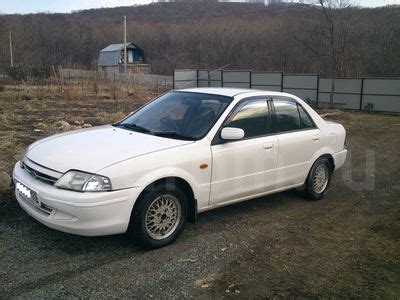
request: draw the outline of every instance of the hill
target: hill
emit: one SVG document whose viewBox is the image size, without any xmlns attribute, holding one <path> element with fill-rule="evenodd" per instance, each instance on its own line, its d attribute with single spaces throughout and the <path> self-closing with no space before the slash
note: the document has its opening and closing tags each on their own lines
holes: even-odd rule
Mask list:
<svg viewBox="0 0 400 300">
<path fill-rule="evenodd" d="M 329 9 L 334 26 L 334 33 L 330 31 L 329 24 L 321 9 L 313 6 L 290 4 L 280 4 L 265 6 L 261 4 L 207 1 L 203 2 L 190 2 L 154 3 L 148 5 L 85 10 L 66 14 L 45 13 L 22 15 L 0 15 L 0 66 L 9 65 L 8 31 L 13 31 L 14 59 L 17 65 L 44 67 L 59 64 L 70 67 L 95 68 L 99 50 L 109 44 L 122 41 L 122 15 L 127 14 L 128 24 L 128 39 L 141 46 L 156 73 L 170 74 L 174 68 L 214 68 L 224 66 L 229 64 L 229 68 L 241 68 L 329 74 L 335 73 L 344 76 L 400 76 L 400 7 L 393 6 L 371 9 L 352 7 Z"/>
</svg>

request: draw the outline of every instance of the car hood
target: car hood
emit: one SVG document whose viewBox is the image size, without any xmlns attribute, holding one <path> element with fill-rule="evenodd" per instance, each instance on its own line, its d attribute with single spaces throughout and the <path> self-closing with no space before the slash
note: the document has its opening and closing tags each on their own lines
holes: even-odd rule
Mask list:
<svg viewBox="0 0 400 300">
<path fill-rule="evenodd" d="M 99 170 L 116 163 L 132 158 L 154 152 L 191 143 L 193 141 L 188 141 L 172 139 L 145 134 L 111 126 L 112 125 L 106 125 L 87 129 L 77 130 L 52 136 L 38 141 L 32 144 L 27 150 L 26 157 L 38 164 L 62 173 L 72 169 L 95 173 Z"/>
</svg>

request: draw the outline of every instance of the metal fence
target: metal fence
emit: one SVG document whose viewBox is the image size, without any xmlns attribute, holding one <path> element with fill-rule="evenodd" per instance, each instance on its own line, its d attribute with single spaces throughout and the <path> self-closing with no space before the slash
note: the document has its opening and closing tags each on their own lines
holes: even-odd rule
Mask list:
<svg viewBox="0 0 400 300">
<path fill-rule="evenodd" d="M 224 87 L 247 88 L 287 92 L 295 95 L 309 102 L 314 106 L 322 108 L 329 106 L 331 94 L 333 95 L 333 102 L 335 107 L 352 110 L 363 110 L 392 113 L 400 113 L 400 78 L 336 78 L 322 77 L 317 74 L 285 74 L 282 72 L 269 72 L 242 70 L 175 70 L 173 84 L 176 89 L 195 87 Z"/>
</svg>

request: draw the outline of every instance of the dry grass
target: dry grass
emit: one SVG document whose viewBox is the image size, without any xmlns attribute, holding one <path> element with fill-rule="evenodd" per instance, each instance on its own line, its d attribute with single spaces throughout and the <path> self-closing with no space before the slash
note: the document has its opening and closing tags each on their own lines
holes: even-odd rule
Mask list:
<svg viewBox="0 0 400 300">
<path fill-rule="evenodd" d="M 38 100 L 43 99 L 48 92 L 47 86 L 37 85 L 39 86 L 34 86 L 32 90 L 34 99 Z"/>
<path fill-rule="evenodd" d="M 5 101 L 15 103 L 13 102 L 17 102 L 21 100 L 21 95 L 20 91 L 10 90 L 7 89 L 4 93 L 4 97 Z"/>
<path fill-rule="evenodd" d="M 64 86 L 64 91 L 60 90 L 59 86 L 46 82 L 40 85 L 33 85 L 29 82 L 12 85 L 6 85 L 0 95 L 0 120 L 1 124 L 0 135 L 0 171 L 3 170 L 10 174 L 15 161 L 14 156 L 22 153 L 29 144 L 38 139 L 61 131 L 78 129 L 84 126 L 93 126 L 111 123 L 122 119 L 129 113 L 156 96 L 159 91 L 141 87 L 136 88 L 133 93 L 130 84 L 108 83 L 96 83 L 96 87 L 94 81 L 85 81 L 83 82 L 70 82 Z M 68 122 L 68 126 L 60 126 L 60 121 Z"/>
<path fill-rule="evenodd" d="M 78 85 L 74 84 L 69 84 L 65 86 L 64 96 L 65 94 L 65 100 L 70 100 L 68 101 L 74 100 L 78 100 L 82 99 L 82 96 L 81 89 Z"/>
<path fill-rule="evenodd" d="M 134 87 L 132 83 L 121 83 L 116 81 L 106 82 L 100 82 L 95 79 L 90 80 L 74 81 L 67 82 L 64 86 L 64 92 L 55 91 L 56 94 L 59 94 L 59 97 L 65 100 L 72 101 L 90 99 L 112 99 L 114 100 L 130 98 L 134 97 L 138 90 L 149 90 L 146 88 L 140 88 Z"/>
<path fill-rule="evenodd" d="M 71 80 L 65 83 L 58 85 L 52 79 L 44 80 L 37 84 L 30 80 L 18 82 L 18 84 L 13 84 L 6 80 L 0 79 L 0 87 L 1 99 L 10 102 L 17 102 L 23 100 L 42 100 L 46 98 L 54 100 L 80 101 L 84 100 L 105 99 L 110 99 L 117 100 L 121 99 L 134 98 L 143 91 L 148 91 L 149 89 L 137 85 L 133 82 L 126 82 L 112 81 L 108 82 L 100 81 L 95 78 L 91 78 L 78 80 Z M 154 93 L 158 94 L 165 90 L 161 88 L 153 89 Z"/>
<path fill-rule="evenodd" d="M 15 162 L 15 156 L 23 153 L 26 147 L 27 146 L 23 143 L 16 137 L 15 132 L 11 131 L 8 135 L 4 136 L 0 136 L 1 140 L 0 147 L 1 158 L 0 163 L 0 171 L 6 171 L 7 173 L 11 173 L 10 166 L 12 167 Z"/>
</svg>

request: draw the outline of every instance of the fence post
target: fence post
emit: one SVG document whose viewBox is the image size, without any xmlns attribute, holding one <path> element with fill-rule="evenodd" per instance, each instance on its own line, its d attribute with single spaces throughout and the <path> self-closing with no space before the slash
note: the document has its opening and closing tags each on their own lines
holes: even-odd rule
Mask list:
<svg viewBox="0 0 400 300">
<path fill-rule="evenodd" d="M 250 70 L 249 73 L 249 88 L 252 89 L 252 70 Z"/>
<path fill-rule="evenodd" d="M 175 89 L 175 69 L 173 72 L 173 77 L 172 82 L 173 80 L 172 86 L 173 84 L 173 89 Z"/>
<path fill-rule="evenodd" d="M 283 72 L 281 72 L 281 92 L 283 92 Z"/>
<path fill-rule="evenodd" d="M 316 93 L 317 91 L 316 100 L 316 108 L 318 108 L 319 98 L 319 86 L 320 76 L 318 73 L 317 78 L 317 86 Z"/>
<path fill-rule="evenodd" d="M 199 71 L 197 68 L 196 73 L 197 88 L 198 86 L 199 88 Z"/>
<path fill-rule="evenodd" d="M 331 88 L 329 104 L 329 108 L 332 109 L 334 108 L 334 103 L 335 89 L 336 79 L 336 75 L 333 77 L 332 78 Z"/>
<path fill-rule="evenodd" d="M 361 84 L 360 99 L 360 103 L 359 110 L 362 111 L 363 100 L 363 96 L 364 82 L 364 78 L 361 78 Z"/>
<path fill-rule="evenodd" d="M 223 77 L 224 70 L 221 70 L 221 87 L 224 87 L 224 75 Z"/>
</svg>

